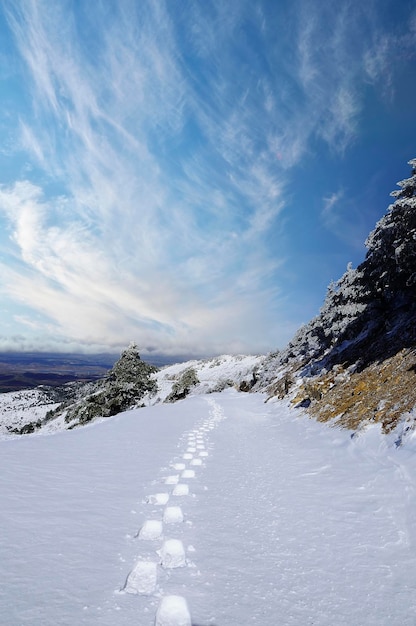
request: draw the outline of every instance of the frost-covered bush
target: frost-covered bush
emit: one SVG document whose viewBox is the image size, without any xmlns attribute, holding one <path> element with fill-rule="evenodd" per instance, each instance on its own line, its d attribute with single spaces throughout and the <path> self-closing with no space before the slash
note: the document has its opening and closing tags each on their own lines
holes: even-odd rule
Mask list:
<svg viewBox="0 0 416 626">
<path fill-rule="evenodd" d="M 218 381 L 209 391 L 209 393 L 221 392 L 228 388 L 233 387 L 234 383 L 234 381 L 230 378 L 222 378 L 218 380 Z"/>
<path fill-rule="evenodd" d="M 187 368 L 180 376 L 178 380 L 173 383 L 172 389 L 170 394 L 166 397 L 165 402 L 174 402 L 178 400 L 183 399 L 188 395 L 192 387 L 198 384 L 199 380 L 196 372 L 194 368 Z"/>
</svg>

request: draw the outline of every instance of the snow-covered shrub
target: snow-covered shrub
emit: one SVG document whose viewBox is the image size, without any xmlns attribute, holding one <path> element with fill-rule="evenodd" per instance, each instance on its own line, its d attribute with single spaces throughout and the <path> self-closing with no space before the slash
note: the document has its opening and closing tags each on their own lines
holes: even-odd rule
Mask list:
<svg viewBox="0 0 416 626">
<path fill-rule="evenodd" d="M 171 393 L 166 397 L 165 402 L 174 402 L 178 400 L 183 399 L 188 395 L 192 387 L 198 384 L 199 380 L 196 372 L 194 368 L 188 368 L 182 372 L 179 379 L 175 381 L 172 387 Z"/>
<path fill-rule="evenodd" d="M 230 378 L 221 378 L 209 391 L 209 393 L 221 392 L 228 388 L 232 387 L 234 384 L 233 380 Z"/>
</svg>

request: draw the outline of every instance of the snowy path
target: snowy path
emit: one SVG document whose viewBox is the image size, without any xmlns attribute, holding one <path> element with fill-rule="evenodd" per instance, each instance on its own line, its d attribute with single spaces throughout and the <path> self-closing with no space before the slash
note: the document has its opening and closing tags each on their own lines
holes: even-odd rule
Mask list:
<svg viewBox="0 0 416 626">
<path fill-rule="evenodd" d="M 261 396 L 227 392 L 132 412 L 77 431 L 0 442 L 0 623 L 8 626 L 97 625 L 184 626 L 371 625 L 408 626 L 416 624 L 416 557 L 414 546 L 416 512 L 414 482 L 416 460 L 411 446 L 406 450 L 388 449 L 376 429 L 352 441 L 348 433 L 326 428 L 281 405 L 265 405 Z"/>
<path fill-rule="evenodd" d="M 347 625 L 416 624 L 415 571 L 416 556 L 414 551 L 415 519 L 414 487 L 399 461 L 405 452 L 393 452 L 394 460 L 388 457 L 376 430 L 361 439 L 351 441 L 347 433 L 328 429 L 314 422 L 293 417 L 293 413 L 281 412 L 278 416 L 266 415 L 263 407 L 238 406 L 225 397 L 222 403 L 227 418 L 214 442 L 216 453 L 221 460 L 220 476 L 209 467 L 204 479 L 208 489 L 204 506 L 195 512 L 195 525 L 203 526 L 207 507 L 217 511 L 211 523 L 205 526 L 200 548 L 204 553 L 204 567 L 211 577 L 207 582 L 216 596 L 216 623 L 229 625 L 246 624 Z"/>
</svg>

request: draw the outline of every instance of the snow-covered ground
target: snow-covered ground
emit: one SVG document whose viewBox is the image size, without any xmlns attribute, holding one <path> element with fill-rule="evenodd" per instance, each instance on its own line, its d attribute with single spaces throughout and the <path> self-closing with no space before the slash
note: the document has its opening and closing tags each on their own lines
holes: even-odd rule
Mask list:
<svg viewBox="0 0 416 626">
<path fill-rule="evenodd" d="M 410 434 L 406 446 L 397 448 L 374 427 L 352 438 L 349 431 L 332 429 L 279 402 L 265 404 L 262 394 L 242 394 L 230 389 L 220 394 L 198 395 L 172 405 L 161 404 L 132 411 L 71 431 L 0 440 L 0 623 L 9 626 L 115 626 L 243 626 L 312 625 L 408 626 L 416 624 L 416 562 L 415 445 Z"/>
<path fill-rule="evenodd" d="M 253 372 L 260 368 L 266 357 L 262 356 L 242 355 L 223 355 L 215 358 L 203 360 L 193 360 L 164 367 L 152 375 L 157 385 L 157 393 L 147 394 L 139 400 L 139 404 L 148 406 L 163 402 L 172 391 L 172 387 L 180 378 L 183 373 L 190 369 L 194 370 L 198 381 L 190 390 L 190 395 L 209 393 L 222 390 L 230 386 L 238 387 L 242 382 L 251 383 L 253 378 Z M 8 437 L 26 425 L 39 423 L 40 427 L 36 432 L 51 433 L 74 426 L 65 422 L 65 412 L 59 414 L 51 420 L 44 422 L 46 414 L 57 407 L 58 403 L 53 403 L 54 394 L 46 391 L 41 387 L 33 389 L 0 394 L 0 438 Z M 79 388 L 79 394 L 86 396 L 92 392 L 89 384 Z M 74 383 L 69 383 L 67 388 L 73 388 Z"/>
<path fill-rule="evenodd" d="M 149 403 L 154 404 L 158 399 L 162 401 L 171 393 L 173 384 L 180 376 L 184 372 L 190 368 L 195 370 L 199 382 L 191 390 L 191 394 L 199 394 L 210 393 L 214 391 L 221 391 L 229 385 L 233 385 L 237 386 L 243 381 L 250 382 L 253 376 L 253 371 L 260 368 L 266 357 L 265 356 L 243 355 L 223 355 L 216 358 L 204 360 L 194 360 L 165 367 L 158 371 L 154 376 L 158 386 L 158 392 L 155 397 L 145 399 Z"/>
<path fill-rule="evenodd" d="M 4 393 L 0 393 L 0 438 L 5 435 L 8 435 L 11 429 L 19 429 L 30 422 L 35 422 L 43 419 L 48 411 L 57 407 L 58 403 L 51 403 L 41 388 L 35 388 L 26 390 Z"/>
</svg>

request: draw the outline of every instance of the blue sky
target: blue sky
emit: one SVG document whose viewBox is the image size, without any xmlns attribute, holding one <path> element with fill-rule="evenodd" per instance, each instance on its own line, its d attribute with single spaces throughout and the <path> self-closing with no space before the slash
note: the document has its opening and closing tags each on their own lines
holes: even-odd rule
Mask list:
<svg viewBox="0 0 416 626">
<path fill-rule="evenodd" d="M 379 0 L 374 1 L 244 0 L 135 0 L 3 0 L 0 7 L 0 350 L 117 351 L 134 339 L 144 353 L 211 355 L 226 352 L 265 352 L 284 346 L 296 329 L 319 311 L 329 282 L 340 277 L 350 261 L 355 266 L 365 258 L 364 239 L 390 203 L 389 193 L 410 171 L 405 162 L 416 156 L 416 11 L 413 1 Z"/>
</svg>

